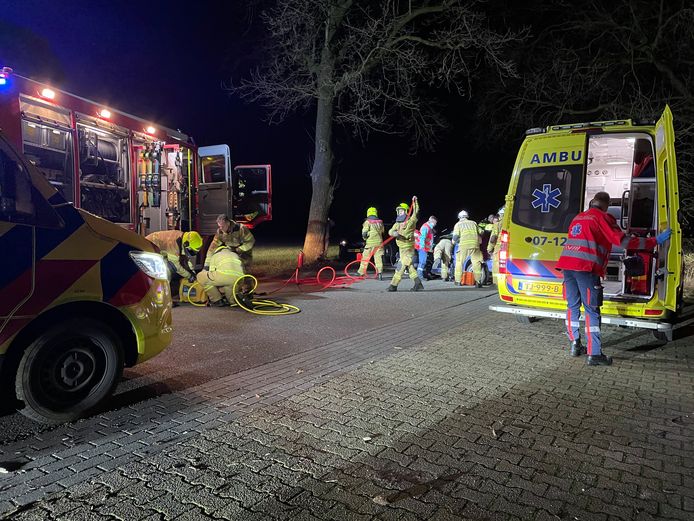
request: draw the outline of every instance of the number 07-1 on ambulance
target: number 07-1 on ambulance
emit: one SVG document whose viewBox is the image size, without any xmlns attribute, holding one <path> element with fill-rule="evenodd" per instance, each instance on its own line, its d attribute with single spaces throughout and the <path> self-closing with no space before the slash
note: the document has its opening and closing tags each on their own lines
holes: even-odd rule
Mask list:
<svg viewBox="0 0 694 521">
<path fill-rule="evenodd" d="M 621 229 L 630 237 L 653 237 L 660 231 L 671 228 L 672 237 L 655 250 L 639 251 L 613 247 L 604 280 L 603 323 L 650 329 L 658 339 L 671 340 L 673 319 L 681 307 L 683 266 L 677 171 L 671 110 L 666 107 L 659 121 L 623 120 L 560 125 L 528 130 L 517 157 L 510 183 L 502 225 L 498 283 L 499 296 L 503 304 L 490 306 L 495 311 L 516 314 L 520 321 L 527 322 L 533 317 L 564 318 L 566 303 L 562 295 L 562 273 L 555 268 L 566 240 L 569 224 L 577 214 L 587 209 L 589 202 L 597 192 L 608 192 L 611 197 L 608 212 L 614 216 Z"/>
</svg>

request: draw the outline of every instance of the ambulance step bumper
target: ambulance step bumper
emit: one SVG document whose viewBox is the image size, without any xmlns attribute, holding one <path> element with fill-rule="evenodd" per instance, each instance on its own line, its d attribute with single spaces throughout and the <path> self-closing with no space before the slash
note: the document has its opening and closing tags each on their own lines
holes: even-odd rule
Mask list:
<svg viewBox="0 0 694 521">
<path fill-rule="evenodd" d="M 672 332 L 673 324 L 669 323 L 652 320 L 647 320 L 624 317 L 608 316 L 602 315 L 601 320 L 602 324 L 639 328 L 661 331 L 667 334 Z M 499 312 L 532 317 L 551 318 L 564 320 L 566 317 L 566 313 L 562 311 L 535 309 L 504 305 L 489 305 L 490 310 Z M 583 322 L 583 316 L 579 319 Z"/>
</svg>

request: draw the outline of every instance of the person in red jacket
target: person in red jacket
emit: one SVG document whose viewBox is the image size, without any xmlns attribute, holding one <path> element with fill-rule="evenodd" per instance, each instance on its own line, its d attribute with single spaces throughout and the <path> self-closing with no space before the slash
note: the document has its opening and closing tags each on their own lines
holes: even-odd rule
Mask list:
<svg viewBox="0 0 694 521">
<path fill-rule="evenodd" d="M 564 297 L 567 301 L 567 316 L 566 321 L 568 336 L 571 343 L 571 355 L 577 357 L 584 353 L 580 340 L 579 321 L 581 303 L 584 308 L 587 345 L 587 365 L 611 365 L 612 358 L 603 354 L 601 348 L 600 325 L 600 307 L 602 303 L 602 290 L 601 277 L 604 277 L 612 246 L 616 245 L 628 250 L 650 250 L 669 239 L 671 232 L 669 228 L 659 234 L 654 238 L 628 237 L 618 226 L 614 217 L 607 213 L 611 197 L 605 192 L 598 192 L 590 202 L 588 210 L 577 215 L 569 225 L 568 236 L 556 268 L 562 270 L 564 278 Z"/>
</svg>

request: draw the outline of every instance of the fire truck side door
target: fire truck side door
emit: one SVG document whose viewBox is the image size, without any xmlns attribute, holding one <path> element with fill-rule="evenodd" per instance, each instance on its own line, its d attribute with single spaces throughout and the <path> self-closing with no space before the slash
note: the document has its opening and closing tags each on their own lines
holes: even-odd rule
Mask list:
<svg viewBox="0 0 694 521">
<path fill-rule="evenodd" d="M 233 206 L 233 212 L 234 220 L 253 227 L 264 221 L 272 220 L 272 182 L 271 165 L 241 165 L 235 167 L 233 173 L 233 185 L 234 189 Z"/>
<path fill-rule="evenodd" d="M 205 235 L 213 234 L 217 231 L 216 217 L 221 214 L 230 215 L 232 210 L 231 201 L 231 173 L 230 150 L 227 144 L 202 147 L 198 149 L 201 161 L 200 177 L 198 187 L 199 215 L 199 232 Z"/>
<path fill-rule="evenodd" d="M 679 208 L 679 203 L 677 169 L 674 145 L 674 138 L 673 117 L 668 105 L 656 125 L 656 164 L 657 170 L 658 232 L 670 227 L 672 231 L 671 239 L 659 247 L 657 271 L 659 277 L 658 292 L 659 299 L 665 308 L 674 311 L 676 310 L 678 293 L 681 284 L 682 260 L 682 252 L 680 224 L 678 220 Z"/>
</svg>

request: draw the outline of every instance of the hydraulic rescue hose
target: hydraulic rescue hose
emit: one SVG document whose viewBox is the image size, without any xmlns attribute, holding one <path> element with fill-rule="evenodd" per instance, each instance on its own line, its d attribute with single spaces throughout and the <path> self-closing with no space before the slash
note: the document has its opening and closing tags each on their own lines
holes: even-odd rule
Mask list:
<svg viewBox="0 0 694 521">
<path fill-rule="evenodd" d="M 252 282 L 252 288 L 248 293 L 253 293 L 258 285 L 257 279 L 251 275 L 244 275 L 235 281 L 233 288 L 234 303 L 229 306 L 234 307 L 239 307 L 244 310 L 253 314 L 268 316 L 276 316 L 294 314 L 298 313 L 302 310 L 296 306 L 280 303 L 266 299 L 253 299 L 249 301 L 238 297 L 242 293 L 239 289 L 239 285 L 243 279 L 250 279 Z M 194 306 L 199 307 L 203 307 L 207 306 L 207 302 L 197 303 L 190 299 L 190 289 L 186 296 L 187 301 Z M 198 286 L 204 291 L 203 287 L 199 282 L 195 282 L 189 287 L 192 288 Z"/>
</svg>

